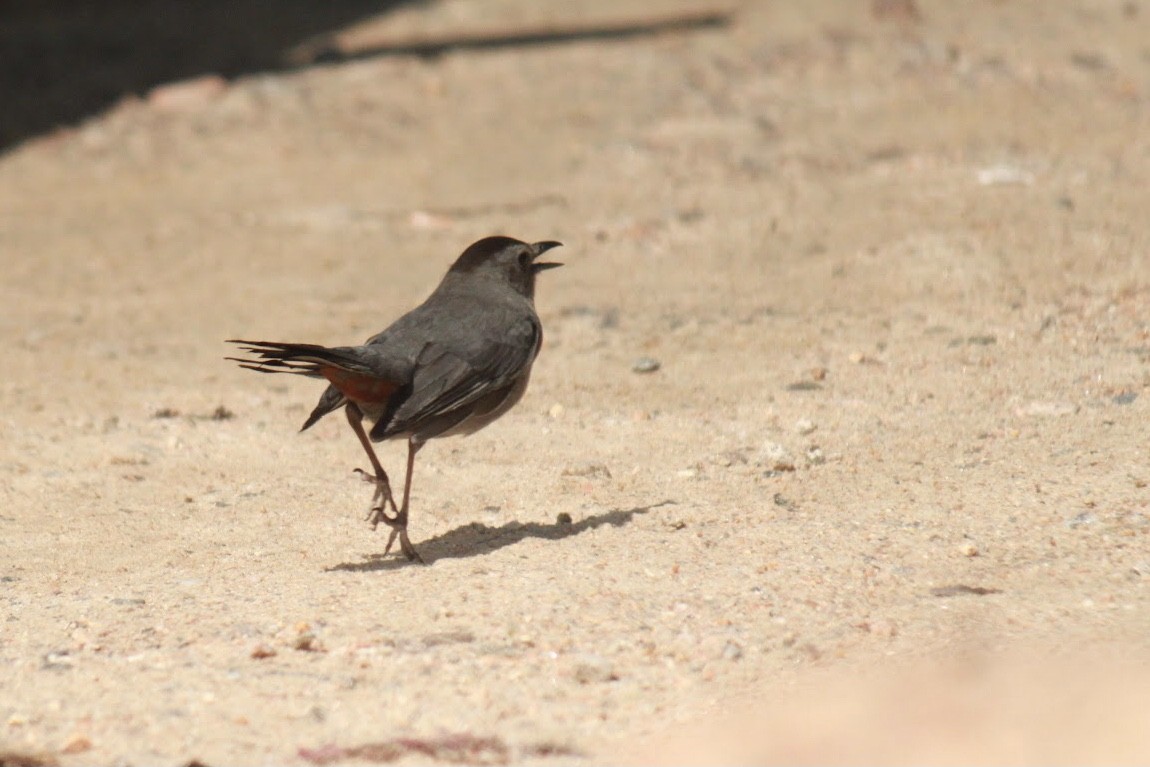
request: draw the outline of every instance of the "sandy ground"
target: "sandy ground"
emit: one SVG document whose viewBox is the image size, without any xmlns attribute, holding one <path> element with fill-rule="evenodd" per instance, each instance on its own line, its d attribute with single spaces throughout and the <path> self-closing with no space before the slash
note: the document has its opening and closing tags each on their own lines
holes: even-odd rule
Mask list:
<svg viewBox="0 0 1150 767">
<path fill-rule="evenodd" d="M 380 55 L 159 90 L 10 146 L 0 158 L 0 338 L 0 763 L 43 757 L 68 764 L 304 763 L 331 760 L 593 763 L 617 761 L 1150 762 L 1147 654 L 1150 631 L 1150 395 L 1150 7 L 1141 2 L 995 2 L 845 3 L 747 3 L 728 26 L 636 37 L 450 51 L 436 58 Z M 431 443 L 417 463 L 411 535 L 429 566 L 382 556 L 384 537 L 362 521 L 371 491 L 351 473 L 365 461 L 342 417 L 296 433 L 322 387 L 310 380 L 252 375 L 224 361 L 226 337 L 346 344 L 364 339 L 423 298 L 464 245 L 490 233 L 563 241 L 565 268 L 544 275 L 536 298 L 547 336 L 526 398 L 508 417 L 475 437 Z M 586 0 L 566 8 L 523 0 L 449 1 L 406 6 L 349 27 L 337 41 L 351 52 L 382 35 L 430 37 L 685 10 L 687 3 Z M 391 444 L 380 456 L 399 475 L 404 448 Z M 657 372 L 633 372 L 643 356 L 660 362 Z"/>
</svg>

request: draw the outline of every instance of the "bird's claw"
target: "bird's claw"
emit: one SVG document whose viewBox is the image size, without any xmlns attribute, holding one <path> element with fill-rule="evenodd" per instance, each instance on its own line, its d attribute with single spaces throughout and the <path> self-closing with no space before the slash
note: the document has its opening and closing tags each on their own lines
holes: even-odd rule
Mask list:
<svg viewBox="0 0 1150 767">
<path fill-rule="evenodd" d="M 399 527 L 398 515 L 391 516 L 387 514 L 386 507 L 382 504 L 375 504 L 373 499 L 373 505 L 369 510 L 367 515 L 364 520 L 369 522 L 374 531 L 381 522 L 394 529 Z"/>
<path fill-rule="evenodd" d="M 375 489 L 365 521 L 369 522 L 374 531 L 381 522 L 392 529 L 384 553 L 386 557 L 398 538 L 401 552 L 410 560 L 424 563 L 423 559 L 411 543 L 407 534 L 407 517 L 406 510 L 401 512 L 397 507 L 386 475 L 373 475 L 362 469 L 358 468 L 354 470 L 363 480 L 375 484 Z M 388 513 L 387 506 L 391 507 L 391 514 Z"/>
<path fill-rule="evenodd" d="M 401 526 L 393 525 L 385 550 L 384 557 L 389 553 L 394 542 L 398 538 L 401 550 L 408 560 L 415 561 L 425 565 L 425 562 L 410 542 L 407 534 L 406 525 Z"/>
<path fill-rule="evenodd" d="M 410 541 L 407 532 L 407 513 L 397 513 L 393 516 L 389 516 L 382 505 L 376 505 L 370 510 L 368 519 L 371 523 L 374 531 L 381 521 L 391 529 L 384 553 L 384 557 L 389 553 L 398 538 L 400 549 L 409 560 L 425 563 L 423 559 L 418 553 Z"/>
<path fill-rule="evenodd" d="M 353 472 L 360 475 L 363 480 L 375 485 L 375 491 L 371 501 L 372 505 L 365 520 L 371 522 L 373 530 L 380 521 L 387 521 L 385 510 L 386 506 L 390 505 L 392 512 L 398 516 L 398 510 L 386 474 L 373 475 L 360 468 L 356 468 Z"/>
</svg>

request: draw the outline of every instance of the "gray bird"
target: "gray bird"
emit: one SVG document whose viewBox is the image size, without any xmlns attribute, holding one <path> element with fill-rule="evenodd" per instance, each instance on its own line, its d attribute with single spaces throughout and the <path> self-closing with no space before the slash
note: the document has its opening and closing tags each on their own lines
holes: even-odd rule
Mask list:
<svg viewBox="0 0 1150 767">
<path fill-rule="evenodd" d="M 370 460 L 374 474 L 356 470 L 376 487 L 368 517 L 374 529 L 381 521 L 391 528 L 385 556 L 397 538 L 407 559 L 423 561 L 408 539 L 407 528 L 414 458 L 429 439 L 473 433 L 494 421 L 515 405 L 526 391 L 532 366 L 542 343 L 542 327 L 533 303 L 536 274 L 562 264 L 537 261 L 540 255 L 562 243 L 547 241 L 530 244 L 498 235 L 478 240 L 462 253 L 427 300 L 361 346 L 327 347 L 312 344 L 233 340 L 248 358 L 228 357 L 247 369 L 270 373 L 287 373 L 327 379 L 330 383 L 300 431 L 341 407 Z M 397 509 L 389 480 L 370 443 L 405 437 L 409 446 L 402 504 Z M 369 433 L 362 426 L 365 418 L 374 423 Z"/>
</svg>

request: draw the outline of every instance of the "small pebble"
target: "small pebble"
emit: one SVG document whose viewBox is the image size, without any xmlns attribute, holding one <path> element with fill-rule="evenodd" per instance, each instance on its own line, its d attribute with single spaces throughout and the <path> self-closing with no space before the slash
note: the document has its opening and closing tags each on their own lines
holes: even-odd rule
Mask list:
<svg viewBox="0 0 1150 767">
<path fill-rule="evenodd" d="M 319 652 L 324 649 L 318 642 L 314 633 L 308 631 L 300 634 L 296 637 L 292 645 L 294 649 L 307 652 Z"/>
<path fill-rule="evenodd" d="M 964 556 L 972 558 L 979 556 L 980 553 L 978 549 L 974 544 L 968 542 L 963 544 L 959 548 L 959 552 Z"/>
<path fill-rule="evenodd" d="M 612 475 L 609 469 L 606 465 L 601 463 L 590 462 L 564 468 L 561 472 L 562 476 L 568 476 L 594 478 L 611 479 Z"/>
<path fill-rule="evenodd" d="M 722 652 L 722 659 L 729 661 L 735 661 L 740 660 L 743 656 L 743 649 L 739 644 L 733 641 L 728 641 L 724 646 Z"/>
<path fill-rule="evenodd" d="M 810 419 L 803 418 L 796 421 L 794 428 L 797 433 L 801 435 L 808 435 L 816 431 L 817 427 Z"/>
<path fill-rule="evenodd" d="M 224 405 L 220 405 L 214 410 L 208 418 L 211 420 L 219 421 L 230 420 L 234 418 L 235 414 Z"/>
<path fill-rule="evenodd" d="M 640 357 L 633 362 L 632 369 L 633 372 L 642 374 L 646 373 L 650 373 L 660 370 L 661 364 L 659 361 L 650 357 Z"/>
<path fill-rule="evenodd" d="M 264 643 L 260 643 L 255 646 L 250 653 L 250 657 L 254 659 L 263 659 L 273 657 L 277 654 L 276 650 L 272 647 Z"/>
<path fill-rule="evenodd" d="M 984 168 L 977 171 L 976 177 L 979 184 L 983 186 L 1012 185 L 1030 185 L 1034 183 L 1035 178 L 1033 174 L 1021 168 L 1007 165 L 998 165 Z"/>
<path fill-rule="evenodd" d="M 775 505 L 792 512 L 797 511 L 797 505 L 791 500 L 780 493 L 775 493 L 773 497 L 773 501 Z"/>
<path fill-rule="evenodd" d="M 767 442 L 759 449 L 755 464 L 776 471 L 795 471 L 795 460 L 789 451 L 782 445 L 772 442 Z"/>
<path fill-rule="evenodd" d="M 1098 520 L 1097 516 L 1094 512 L 1088 511 L 1082 511 L 1066 522 L 1067 526 L 1073 529 L 1084 527 L 1095 524 Z"/>
<path fill-rule="evenodd" d="M 548 411 L 548 415 L 553 419 L 559 419 L 564 415 L 565 409 L 561 404 L 556 403 L 551 406 Z"/>
<path fill-rule="evenodd" d="M 46 669 L 65 669 L 74 667 L 76 663 L 76 659 L 70 656 L 68 650 L 61 650 L 47 653 L 43 657 L 43 663 L 42 667 Z"/>
<path fill-rule="evenodd" d="M 813 445 L 806 449 L 806 458 L 809 464 L 814 465 L 822 465 L 827 461 L 824 453 L 821 448 L 816 445 Z"/>
<path fill-rule="evenodd" d="M 558 525 L 565 526 L 569 526 L 573 524 L 573 520 L 570 514 L 566 512 L 562 512 L 557 515 L 556 521 Z"/>
<path fill-rule="evenodd" d="M 81 735 L 74 735 L 65 742 L 61 749 L 61 753 L 68 754 L 76 754 L 85 752 L 89 750 L 93 747 L 92 741 L 88 737 Z"/>
<path fill-rule="evenodd" d="M 608 661 L 598 656 L 585 656 L 585 660 L 577 665 L 573 672 L 574 680 L 581 684 L 600 683 L 614 681 L 619 678 Z"/>
<path fill-rule="evenodd" d="M 744 451 L 738 449 L 725 451 L 715 456 L 711 459 L 714 464 L 724 468 L 728 468 L 737 465 L 746 465 L 750 460 Z"/>
</svg>

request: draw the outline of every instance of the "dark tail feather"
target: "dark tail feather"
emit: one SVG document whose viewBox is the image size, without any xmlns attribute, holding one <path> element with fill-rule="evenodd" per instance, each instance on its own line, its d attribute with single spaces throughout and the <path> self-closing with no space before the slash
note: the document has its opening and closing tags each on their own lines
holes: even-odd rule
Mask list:
<svg viewBox="0 0 1150 767">
<path fill-rule="evenodd" d="M 299 431 L 305 431 L 326 415 L 345 405 L 347 401 L 346 397 L 337 389 L 333 386 L 329 386 L 324 392 L 316 406 Z"/>
<path fill-rule="evenodd" d="M 311 344 L 252 341 L 230 339 L 226 342 L 237 344 L 242 352 L 250 356 L 246 358 L 226 357 L 229 361 L 238 362 L 242 368 L 265 373 L 289 373 L 318 378 L 325 378 L 320 371 L 321 366 L 332 366 L 355 372 L 370 372 L 356 356 L 353 347 L 342 347 L 332 348 Z"/>
</svg>

